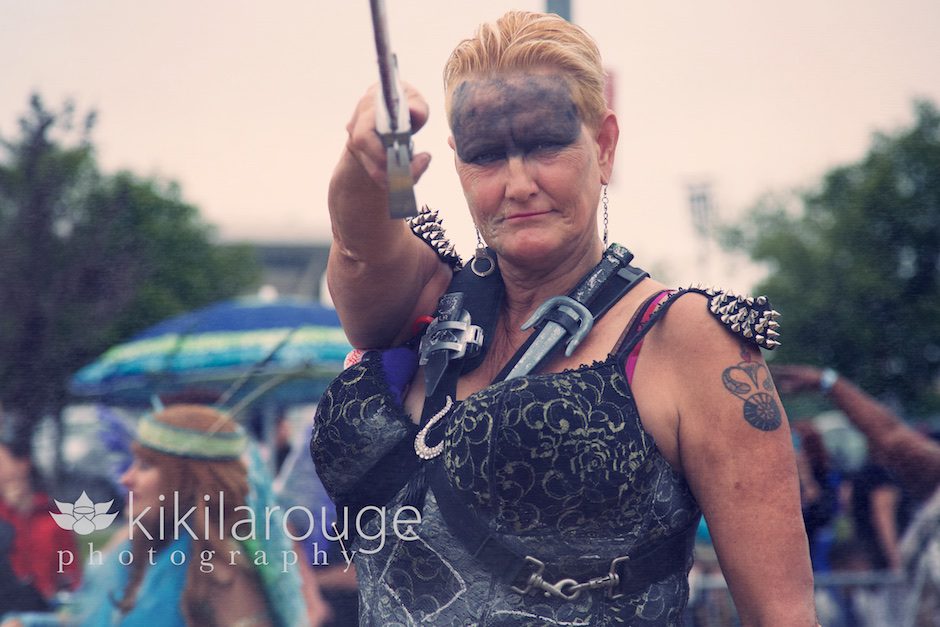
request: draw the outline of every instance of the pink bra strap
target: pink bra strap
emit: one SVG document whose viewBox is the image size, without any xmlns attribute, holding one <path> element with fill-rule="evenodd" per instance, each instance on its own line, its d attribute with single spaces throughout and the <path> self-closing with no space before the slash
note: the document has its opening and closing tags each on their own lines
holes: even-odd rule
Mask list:
<svg viewBox="0 0 940 627">
<path fill-rule="evenodd" d="M 643 326 L 649 319 L 656 308 L 662 301 L 673 293 L 671 290 L 664 290 L 655 296 L 647 305 L 639 321 L 632 330 L 635 332 Z M 632 386 L 632 380 L 640 351 L 643 344 L 642 338 L 631 351 L 625 361 L 625 373 L 628 383 Z M 626 337 L 623 344 L 629 339 Z"/>
</svg>

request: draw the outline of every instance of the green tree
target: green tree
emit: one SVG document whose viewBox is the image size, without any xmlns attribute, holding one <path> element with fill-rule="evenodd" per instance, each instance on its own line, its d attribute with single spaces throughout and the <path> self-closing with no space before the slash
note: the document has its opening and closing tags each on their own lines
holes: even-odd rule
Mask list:
<svg viewBox="0 0 940 627">
<path fill-rule="evenodd" d="M 183 200 L 176 184 L 140 178 L 128 172 L 106 175 L 98 170 L 91 138 L 95 116 L 89 113 L 76 128 L 74 107 L 67 102 L 59 111 L 49 111 L 37 94 L 31 97 L 28 112 L 19 121 L 19 135 L 12 140 L 0 136 L 5 158 L 0 158 L 0 400 L 5 412 L 20 416 L 25 438 L 39 418 L 57 413 L 67 400 L 67 381 L 72 373 L 102 353 L 108 346 L 168 316 L 242 292 L 256 284 L 261 272 L 250 248 L 216 245 L 212 228 L 201 222 L 196 208 Z"/>
<path fill-rule="evenodd" d="M 781 315 L 783 343 L 776 358 L 785 362 L 802 362 L 832 366 L 877 396 L 896 399 L 911 415 L 937 410 L 937 380 L 940 363 L 940 114 L 933 104 L 922 100 L 914 103 L 915 123 L 908 128 L 888 134 L 876 134 L 867 155 L 859 162 L 831 169 L 816 189 L 786 197 L 770 196 L 759 202 L 742 224 L 726 232 L 729 246 L 747 251 L 753 259 L 765 263 L 771 271 L 757 289 L 768 294 Z"/>
</svg>

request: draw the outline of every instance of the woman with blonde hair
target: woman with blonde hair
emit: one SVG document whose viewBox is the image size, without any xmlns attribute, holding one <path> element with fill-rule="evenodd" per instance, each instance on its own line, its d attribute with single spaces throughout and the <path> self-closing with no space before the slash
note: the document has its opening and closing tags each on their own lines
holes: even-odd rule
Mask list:
<svg viewBox="0 0 940 627">
<path fill-rule="evenodd" d="M 311 447 L 319 475 L 342 514 L 361 532 L 351 548 L 360 586 L 362 624 L 517 625 L 682 625 L 695 529 L 704 512 L 743 625 L 814 626 L 813 580 L 801 515 L 796 467 L 787 422 L 760 351 L 777 345 L 776 313 L 763 298 L 751 299 L 719 290 L 670 290 L 633 266 L 628 249 L 607 242 L 607 195 L 619 134 L 617 116 L 604 102 L 604 71 L 596 44 L 581 28 L 553 15 L 512 11 L 458 45 L 444 69 L 445 87 L 454 163 L 480 242 L 468 267 L 462 267 L 434 212 L 423 212 L 409 223 L 388 220 L 387 144 L 396 138 L 377 134 L 375 90 L 361 99 L 347 127 L 348 139 L 330 182 L 329 207 L 333 230 L 327 280 L 345 331 L 362 356 L 329 386 L 319 405 Z M 420 128 L 428 114 L 426 102 L 413 90 L 407 92 L 412 128 Z M 431 156 L 418 152 L 412 160 L 412 175 L 421 176 Z M 414 519 L 420 511 L 420 523 L 395 525 L 397 513 Z"/>
</svg>

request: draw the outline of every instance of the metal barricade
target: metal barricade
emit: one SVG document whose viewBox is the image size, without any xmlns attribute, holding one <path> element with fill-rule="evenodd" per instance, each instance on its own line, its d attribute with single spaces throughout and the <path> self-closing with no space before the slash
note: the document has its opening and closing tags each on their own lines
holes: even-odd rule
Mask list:
<svg viewBox="0 0 940 627">
<path fill-rule="evenodd" d="M 909 584 L 900 574 L 889 571 L 865 571 L 857 572 L 815 573 L 815 599 L 819 622 L 826 627 L 899 627 L 908 623 L 905 613 L 905 594 Z M 737 627 L 741 625 L 725 580 L 721 574 L 692 571 L 690 575 L 690 599 L 685 616 L 684 627 Z"/>
</svg>

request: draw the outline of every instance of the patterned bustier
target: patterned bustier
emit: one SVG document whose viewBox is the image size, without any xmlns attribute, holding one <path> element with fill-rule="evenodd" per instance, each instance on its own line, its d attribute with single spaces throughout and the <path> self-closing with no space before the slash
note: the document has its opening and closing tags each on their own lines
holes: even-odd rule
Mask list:
<svg viewBox="0 0 940 627">
<path fill-rule="evenodd" d="M 545 579 L 575 578 L 580 581 L 605 574 L 612 558 L 642 551 L 643 547 L 695 525 L 701 513 L 684 479 L 672 469 L 642 425 L 624 370 L 624 353 L 618 352 L 604 361 L 561 373 L 532 375 L 494 384 L 468 397 L 449 415 L 441 458 L 446 479 L 461 500 L 474 509 L 502 543 L 548 564 Z M 356 543 L 362 624 L 409 625 L 424 621 L 436 625 L 507 625 L 532 624 L 587 625 L 677 625 L 687 600 L 691 553 L 682 568 L 636 593 L 616 599 L 607 598 L 603 590 L 592 590 L 571 601 L 539 595 L 520 595 L 469 553 L 444 522 L 433 493 L 428 494 L 416 540 L 402 540 L 394 535 L 390 519 L 402 501 L 404 489 L 389 504 L 383 537 Z M 410 445 L 417 430 L 389 385 L 381 352 L 372 351 L 334 380 L 321 400 L 311 447 L 321 479 L 339 504 L 356 500 L 356 491 L 409 470 L 401 456 L 414 453 Z M 372 521 L 364 537 L 377 538 L 383 534 L 378 517 Z"/>
</svg>

